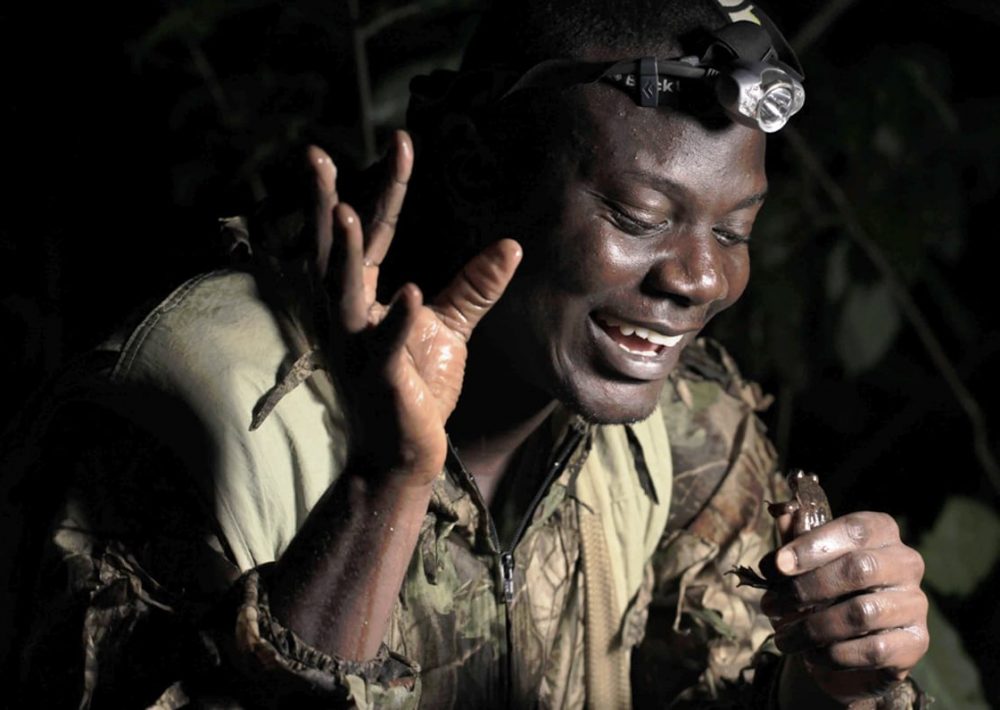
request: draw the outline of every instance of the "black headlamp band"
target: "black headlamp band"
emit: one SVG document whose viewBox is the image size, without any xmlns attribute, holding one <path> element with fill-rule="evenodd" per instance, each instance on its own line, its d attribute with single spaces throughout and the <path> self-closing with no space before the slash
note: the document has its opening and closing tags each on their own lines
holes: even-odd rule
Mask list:
<svg viewBox="0 0 1000 710">
<path fill-rule="evenodd" d="M 714 72 L 711 68 L 696 66 L 686 62 L 674 60 L 659 60 L 654 57 L 643 57 L 637 59 L 612 62 L 587 62 L 565 59 L 548 60 L 535 65 L 517 80 L 498 100 L 502 101 L 523 89 L 561 89 L 574 85 L 594 83 L 604 79 L 626 88 L 639 87 L 640 105 L 652 107 L 667 105 L 667 101 L 658 100 L 664 94 L 675 93 L 680 89 L 676 80 L 685 79 L 703 80 Z"/>
<path fill-rule="evenodd" d="M 520 73 L 499 67 L 470 72 L 454 73 L 435 72 L 432 76 L 415 79 L 412 86 L 417 106 L 444 102 L 464 96 L 475 99 L 466 108 L 494 106 L 527 89 L 558 91 L 571 86 L 606 81 L 630 94 L 637 105 L 644 107 L 680 106 L 685 96 L 685 106 L 701 111 L 713 104 L 722 108 L 734 120 L 770 133 L 777 130 L 801 107 L 804 100 L 803 75 L 797 59 L 785 39 L 766 15 L 753 7 L 752 21 L 735 21 L 712 33 L 710 43 L 702 55 L 670 59 L 648 57 L 612 62 L 590 62 L 567 59 L 554 59 L 541 62 Z M 431 83 L 444 89 L 425 93 L 420 89 Z"/>
<path fill-rule="evenodd" d="M 793 49 L 780 31 L 768 16 L 762 11 L 757 9 L 758 18 L 771 40 L 772 44 L 778 55 L 779 63 L 801 83 L 805 80 L 804 71 Z"/>
</svg>

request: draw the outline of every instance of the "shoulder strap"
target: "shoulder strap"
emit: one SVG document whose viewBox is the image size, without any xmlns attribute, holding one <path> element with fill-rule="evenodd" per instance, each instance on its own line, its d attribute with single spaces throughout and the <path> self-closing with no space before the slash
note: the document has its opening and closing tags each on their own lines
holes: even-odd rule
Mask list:
<svg viewBox="0 0 1000 710">
<path fill-rule="evenodd" d="M 610 557 L 600 516 L 581 508 L 579 520 L 585 589 L 584 629 L 587 708 L 598 710 L 626 710 L 631 707 L 631 696 L 629 658 L 631 650 L 615 640 L 620 620 L 610 562 Z"/>
<path fill-rule="evenodd" d="M 645 568 L 665 529 L 671 496 L 672 464 L 664 419 L 656 412 L 645 421 L 632 425 L 601 426 L 595 430 L 592 449 L 576 483 L 585 597 L 584 623 L 587 706 L 593 708 L 627 709 L 631 707 L 630 662 L 631 646 L 623 640 L 622 629 L 626 610 L 642 585 Z"/>
</svg>

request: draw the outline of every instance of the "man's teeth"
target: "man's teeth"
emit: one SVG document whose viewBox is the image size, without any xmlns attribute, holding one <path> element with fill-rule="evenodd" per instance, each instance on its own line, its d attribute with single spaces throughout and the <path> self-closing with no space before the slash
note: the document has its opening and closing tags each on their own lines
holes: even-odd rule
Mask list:
<svg viewBox="0 0 1000 710">
<path fill-rule="evenodd" d="M 611 317 L 601 317 L 606 325 L 617 328 L 625 335 L 635 335 L 652 343 L 669 347 L 673 347 L 679 343 L 683 337 L 683 335 L 668 336 L 637 325 L 628 323 Z"/>
</svg>

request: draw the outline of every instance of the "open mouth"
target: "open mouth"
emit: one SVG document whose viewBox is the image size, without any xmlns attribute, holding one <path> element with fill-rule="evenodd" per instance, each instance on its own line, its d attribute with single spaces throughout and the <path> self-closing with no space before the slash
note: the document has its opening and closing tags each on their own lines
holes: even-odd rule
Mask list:
<svg viewBox="0 0 1000 710">
<path fill-rule="evenodd" d="M 674 347 L 679 344 L 684 335 L 667 335 L 645 327 L 606 315 L 598 315 L 594 318 L 600 327 L 615 343 L 621 349 L 631 354 L 652 358 L 662 353 L 665 349 Z"/>
</svg>

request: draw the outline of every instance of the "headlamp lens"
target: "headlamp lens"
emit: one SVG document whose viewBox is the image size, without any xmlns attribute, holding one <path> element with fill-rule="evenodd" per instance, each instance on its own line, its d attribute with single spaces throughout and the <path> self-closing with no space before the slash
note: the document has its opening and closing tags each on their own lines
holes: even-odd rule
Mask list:
<svg viewBox="0 0 1000 710">
<path fill-rule="evenodd" d="M 716 79 L 716 94 L 719 102 L 734 121 L 770 133 L 780 130 L 794 114 L 799 111 L 804 103 L 804 91 L 797 79 L 782 70 L 758 63 L 741 63 L 733 68 L 729 74 L 720 74 Z"/>
<path fill-rule="evenodd" d="M 763 131 L 769 133 L 778 131 L 787 123 L 793 112 L 794 94 L 791 86 L 782 84 L 770 87 L 761 98 L 757 107 L 757 123 Z"/>
</svg>

